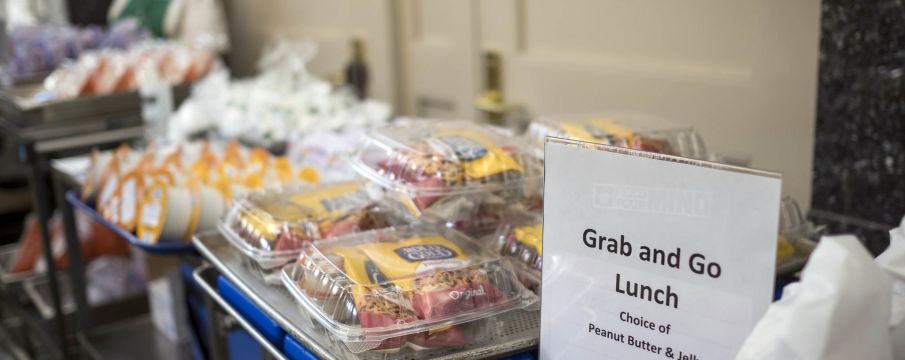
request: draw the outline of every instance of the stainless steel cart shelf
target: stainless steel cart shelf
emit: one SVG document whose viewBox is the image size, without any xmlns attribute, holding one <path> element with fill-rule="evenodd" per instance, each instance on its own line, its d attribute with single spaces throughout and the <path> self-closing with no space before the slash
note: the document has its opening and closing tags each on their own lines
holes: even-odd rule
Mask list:
<svg viewBox="0 0 905 360">
<path fill-rule="evenodd" d="M 175 343 L 169 340 L 156 329 L 148 315 L 130 318 L 92 329 L 90 335 L 78 337 L 79 343 L 86 358 L 95 359 L 129 359 L 133 360 L 156 359 L 186 360 L 193 359 L 189 343 Z"/>
<path fill-rule="evenodd" d="M 120 297 L 109 299 L 101 303 L 91 304 L 88 310 L 95 314 L 95 321 L 98 325 L 116 322 L 122 317 L 132 317 L 142 314 L 147 313 L 148 309 L 146 292 L 127 294 Z M 49 320 L 56 316 L 56 312 L 51 302 L 50 285 L 46 277 L 34 277 L 23 281 L 23 288 L 29 299 L 44 319 Z M 76 310 L 76 303 L 71 294 L 71 284 L 67 277 L 61 275 L 59 284 L 61 291 L 61 304 L 63 313 L 67 317 L 72 317 Z"/>
<path fill-rule="evenodd" d="M 137 91 L 119 92 L 97 96 L 89 96 L 63 100 L 37 103 L 32 100 L 35 94 L 42 90 L 42 84 L 23 84 L 0 92 L 0 110 L 16 126 L 22 128 L 35 128 L 58 127 L 64 124 L 83 123 L 94 120 L 102 120 L 126 116 L 137 125 L 141 125 L 140 111 L 141 107 L 141 99 Z M 189 85 L 177 85 L 173 89 L 174 98 L 177 104 L 188 96 Z"/>
<path fill-rule="evenodd" d="M 20 285 L 25 281 L 31 279 L 41 277 L 42 274 L 31 271 L 20 273 L 10 273 L 17 250 L 18 252 L 19 244 L 11 244 L 0 247 L 0 283 L 4 286 Z"/>
<path fill-rule="evenodd" d="M 229 314 L 236 319 L 239 324 L 275 359 L 282 360 L 286 359 L 282 352 L 273 345 L 250 323 L 224 299 L 220 295 L 217 289 L 217 283 L 216 274 L 219 274 L 216 269 L 209 265 L 205 265 L 193 271 L 193 276 L 195 280 L 207 294 L 222 308 Z"/>
<path fill-rule="evenodd" d="M 353 354 L 343 346 L 336 346 L 321 329 L 316 328 L 300 311 L 289 294 L 282 288 L 266 284 L 254 271 L 243 264 L 240 253 L 232 247 L 219 232 L 210 232 L 196 235 L 192 242 L 201 254 L 224 276 L 232 282 L 257 306 L 283 328 L 286 332 L 318 357 L 326 359 L 414 359 L 433 358 L 440 359 L 491 358 L 528 351 L 537 346 L 539 339 L 539 312 L 519 310 L 507 312 L 495 318 L 501 324 L 506 324 L 490 332 L 487 337 L 474 345 L 463 348 L 415 352 L 405 351 L 394 354 L 384 353 L 373 353 Z"/>
</svg>

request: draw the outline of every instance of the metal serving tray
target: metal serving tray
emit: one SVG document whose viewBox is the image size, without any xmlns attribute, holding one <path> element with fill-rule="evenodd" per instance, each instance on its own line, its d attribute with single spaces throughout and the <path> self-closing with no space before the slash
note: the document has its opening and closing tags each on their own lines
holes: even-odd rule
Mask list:
<svg viewBox="0 0 905 360">
<path fill-rule="evenodd" d="M 198 251 L 265 313 L 271 317 L 291 336 L 319 358 L 330 359 L 421 359 L 425 358 L 448 359 L 477 358 L 494 358 L 527 351 L 536 347 L 539 341 L 539 312 L 535 311 L 519 310 L 509 311 L 495 318 L 507 325 L 502 330 L 494 332 L 486 339 L 473 346 L 455 349 L 430 350 L 418 352 L 405 351 L 393 354 L 387 353 L 366 352 L 361 354 L 353 354 L 343 346 L 338 347 L 321 331 L 313 327 L 308 319 L 301 313 L 291 297 L 283 288 L 266 284 L 256 273 L 242 262 L 241 253 L 232 247 L 220 232 L 213 231 L 194 235 L 193 242 Z"/>
</svg>

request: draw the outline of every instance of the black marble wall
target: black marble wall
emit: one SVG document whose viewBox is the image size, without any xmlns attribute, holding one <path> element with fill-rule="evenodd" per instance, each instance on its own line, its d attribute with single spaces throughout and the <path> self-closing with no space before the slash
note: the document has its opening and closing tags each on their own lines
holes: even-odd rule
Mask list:
<svg viewBox="0 0 905 360">
<path fill-rule="evenodd" d="M 881 251 L 889 240 L 885 231 L 898 225 L 905 212 L 905 0 L 823 0 L 822 25 L 812 209 L 811 218 L 816 222 L 826 224 L 834 231 L 854 232 L 868 239 L 868 244 L 873 252 Z"/>
</svg>

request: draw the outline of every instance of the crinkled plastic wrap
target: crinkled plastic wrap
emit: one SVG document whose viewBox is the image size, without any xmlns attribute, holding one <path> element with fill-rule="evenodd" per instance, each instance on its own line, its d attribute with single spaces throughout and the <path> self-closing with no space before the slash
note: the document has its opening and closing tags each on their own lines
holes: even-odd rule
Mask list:
<svg viewBox="0 0 905 360">
<path fill-rule="evenodd" d="M 511 212 L 503 224 L 497 229 L 490 242 L 493 249 L 512 260 L 519 279 L 523 284 L 534 292 L 539 293 L 541 285 L 540 280 L 542 265 L 542 229 L 543 221 L 541 215 L 522 212 Z"/>
<path fill-rule="evenodd" d="M 534 303 L 537 297 L 521 285 L 516 278 L 510 263 L 461 233 L 438 226 L 414 225 L 362 233 L 330 241 L 306 245 L 297 262 L 283 269 L 283 283 L 297 300 L 301 310 L 326 329 L 353 352 L 399 349 L 407 344 L 423 344 L 429 341 L 434 347 L 466 345 L 469 341 L 458 325 L 487 318 L 510 310 L 523 308 Z"/>
<path fill-rule="evenodd" d="M 800 282 L 786 286 L 782 299 L 772 304 L 743 345 L 736 359 L 816 360 L 853 359 L 893 359 L 891 342 L 890 321 L 893 286 L 889 277 L 854 236 L 823 237 L 802 274 Z"/>
<path fill-rule="evenodd" d="M 594 115 L 567 115 L 542 117 L 530 124 L 527 133 L 528 138 L 537 148 L 537 153 L 542 157 L 545 138 L 549 136 L 598 143 L 696 159 L 708 159 L 709 154 L 700 135 L 691 127 L 656 117 L 635 113 L 613 113 Z"/>
<path fill-rule="evenodd" d="M 148 33 L 142 28 L 137 20 L 129 19 L 114 24 L 106 31 L 94 26 L 84 27 L 76 27 L 53 24 L 15 27 L 8 32 L 12 54 L 9 69 L 2 69 L 10 72 L 11 77 L 16 79 L 45 74 L 55 69 L 67 61 L 77 58 L 86 51 L 97 49 L 117 48 L 122 49 L 144 40 L 148 38 Z"/>
<path fill-rule="evenodd" d="M 523 212 L 524 204 L 512 204 L 504 197 L 490 192 L 484 193 L 478 192 L 445 197 L 439 200 L 429 208 L 421 212 L 420 220 L 444 225 L 449 228 L 457 230 L 475 238 L 482 238 L 494 232 L 509 216 L 513 212 Z M 407 207 L 403 206 L 402 212 L 411 214 Z"/>
<path fill-rule="evenodd" d="M 197 80 L 203 76 L 214 66 L 215 58 L 212 52 L 205 49 L 191 48 L 170 43 L 156 42 L 134 46 L 128 50 L 108 49 L 97 51 L 85 51 L 77 60 L 65 62 L 45 79 L 44 84 L 45 92 L 39 93 L 38 100 L 64 100 L 82 96 L 103 95 L 119 91 L 135 90 L 143 82 L 147 83 L 160 81 L 172 85 L 176 85 Z"/>
<path fill-rule="evenodd" d="M 399 223 L 399 216 L 378 202 L 380 196 L 360 181 L 354 181 L 307 187 L 298 187 L 250 193 L 236 200 L 224 218 L 221 229 L 231 243 L 243 253 L 250 264 L 260 271 L 267 283 L 278 283 L 280 267 L 296 259 L 304 245 L 315 240 L 330 238 L 364 231 L 384 228 Z"/>
<path fill-rule="evenodd" d="M 270 148 L 293 145 L 292 135 L 346 129 L 360 129 L 383 124 L 389 120 L 392 111 L 387 103 L 371 99 L 361 101 L 343 88 L 334 88 L 330 83 L 311 74 L 306 69 L 306 65 L 313 57 L 318 47 L 312 42 L 291 42 L 282 40 L 265 50 L 259 64 L 259 74 L 252 78 L 233 80 L 226 71 L 214 73 L 198 83 L 191 99 L 198 111 L 171 119 L 169 138 L 175 142 L 189 137 L 196 124 L 206 124 L 225 137 L 241 139 L 244 143 L 260 145 Z"/>
<path fill-rule="evenodd" d="M 358 178 L 357 174 L 347 160 L 358 145 L 365 132 L 365 128 L 351 128 L 343 131 L 328 131 L 294 132 L 288 144 L 286 156 L 296 163 L 302 163 L 315 168 L 319 170 L 322 176 L 322 181 L 329 182 L 348 180 Z"/>
<path fill-rule="evenodd" d="M 790 197 L 784 197 L 781 202 L 780 209 L 780 229 L 777 242 L 777 268 L 782 272 L 787 267 L 794 269 L 799 269 L 814 249 L 817 244 L 810 238 L 815 232 L 810 223 L 806 221 L 797 203 Z"/>
<path fill-rule="evenodd" d="M 891 315 L 889 324 L 892 331 L 893 353 L 895 359 L 905 359 L 905 217 L 903 217 L 899 227 L 890 231 L 890 247 L 876 258 L 877 263 L 887 271 L 893 280 L 893 293 Z"/>
<path fill-rule="evenodd" d="M 416 218 L 432 212 L 446 213 L 460 205 L 469 206 L 468 202 L 480 204 L 483 199 L 499 199 L 508 204 L 520 203 L 527 206 L 538 203 L 541 196 L 543 177 L 543 165 L 531 150 L 499 128 L 463 121 L 436 121 L 432 122 L 418 122 L 405 126 L 390 126 L 376 129 L 369 134 L 353 156 L 352 164 L 359 173 L 390 191 L 392 198 L 400 203 Z M 435 207 L 448 207 L 436 212 Z M 481 206 L 470 206 L 476 210 L 481 210 Z"/>
</svg>

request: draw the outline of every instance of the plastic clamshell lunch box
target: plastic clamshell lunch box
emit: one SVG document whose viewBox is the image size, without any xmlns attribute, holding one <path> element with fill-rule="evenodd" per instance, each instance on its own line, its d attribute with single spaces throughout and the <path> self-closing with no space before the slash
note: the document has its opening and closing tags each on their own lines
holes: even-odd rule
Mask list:
<svg viewBox="0 0 905 360">
<path fill-rule="evenodd" d="M 306 245 L 297 262 L 283 268 L 282 281 L 298 302 L 300 309 L 354 352 L 398 348 L 406 343 L 430 342 L 432 336 L 445 332 L 441 337 L 451 339 L 458 336 L 456 325 L 487 318 L 510 310 L 524 308 L 536 302 L 537 297 L 519 282 L 509 262 L 464 234 L 436 225 L 419 224 L 371 231 Z"/>
<path fill-rule="evenodd" d="M 495 251 L 511 260 L 520 281 L 527 287 L 533 291 L 538 292 L 540 287 L 540 278 L 542 266 L 542 229 L 543 219 L 541 214 L 514 211 L 509 213 L 506 218 L 486 243 Z"/>
<path fill-rule="evenodd" d="M 541 117 L 530 124 L 526 133 L 527 138 L 536 148 L 536 153 L 542 157 L 545 138 L 549 136 L 604 144 L 696 159 L 709 159 L 709 154 L 701 136 L 690 126 L 654 116 L 629 112 L 616 112 L 612 113 L 567 115 L 549 116 Z"/>
<path fill-rule="evenodd" d="M 451 196 L 482 196 L 488 192 L 503 198 L 508 202 L 521 201 L 529 202 L 540 197 L 543 179 L 543 164 L 533 153 L 532 149 L 503 129 L 466 121 L 423 121 L 404 126 L 389 126 L 376 129 L 368 134 L 353 155 L 351 161 L 358 173 L 386 189 L 412 214 L 419 217 L 434 205 Z"/>
<path fill-rule="evenodd" d="M 220 225 L 221 231 L 233 246 L 239 250 L 272 282 L 279 283 L 278 274 L 280 267 L 296 259 L 304 244 L 315 240 L 386 227 L 398 223 L 398 216 L 379 202 L 380 193 L 359 180 L 313 186 L 297 186 L 246 194 L 236 200 L 228 211 Z"/>
<path fill-rule="evenodd" d="M 778 274 L 790 269 L 798 269 L 805 264 L 810 255 L 816 247 L 816 242 L 811 239 L 816 237 L 817 233 L 810 223 L 806 220 L 802 213 L 798 204 L 792 198 L 787 196 L 782 199 L 780 206 L 780 226 L 777 244 L 777 264 Z"/>
</svg>

